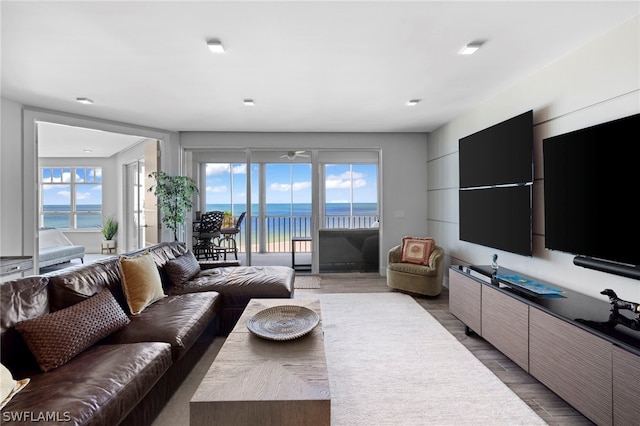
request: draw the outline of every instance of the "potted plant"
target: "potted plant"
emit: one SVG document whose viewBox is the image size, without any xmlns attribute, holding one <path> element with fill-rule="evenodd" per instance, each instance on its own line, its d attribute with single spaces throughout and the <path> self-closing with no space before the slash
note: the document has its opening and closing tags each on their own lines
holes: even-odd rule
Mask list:
<svg viewBox="0 0 640 426">
<path fill-rule="evenodd" d="M 114 238 L 118 231 L 118 220 L 111 216 L 105 219 L 103 224 L 101 228 L 101 232 L 105 240 L 103 241 L 102 246 L 103 250 L 107 248 L 110 252 L 111 249 L 115 249 L 115 242 Z"/>
<path fill-rule="evenodd" d="M 174 231 L 174 240 L 177 240 L 177 230 L 179 226 L 184 224 L 186 212 L 190 211 L 193 207 L 192 196 L 199 193 L 198 187 L 193 179 L 183 176 L 171 176 L 161 171 L 152 173 L 148 176 L 155 179 L 156 184 L 148 189 L 158 198 L 158 203 L 162 213 L 162 222 L 170 229 Z"/>
</svg>

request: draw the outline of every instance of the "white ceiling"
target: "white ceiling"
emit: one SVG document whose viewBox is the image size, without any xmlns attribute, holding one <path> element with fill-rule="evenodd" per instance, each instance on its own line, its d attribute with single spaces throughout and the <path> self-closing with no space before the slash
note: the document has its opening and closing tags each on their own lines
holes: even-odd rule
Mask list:
<svg viewBox="0 0 640 426">
<path fill-rule="evenodd" d="M 75 127 L 50 123 L 38 123 L 38 157 L 60 158 L 77 157 L 110 157 L 148 139 L 138 136 L 121 134 L 92 129 Z"/>
<path fill-rule="evenodd" d="M 2 96 L 21 104 L 171 131 L 429 132 L 639 13 L 640 1 L 497 2 L 379 1 L 193 2 L 147 1 L 24 2 L 3 0 L 1 4 L 2 40 Z M 474 56 L 461 56 L 456 53 L 466 42 L 486 40 L 484 47 Z M 210 53 L 205 43 L 208 38 L 220 38 L 228 52 L 222 56 Z M 92 98 L 94 105 L 81 105 L 74 100 L 78 97 Z M 422 99 L 416 107 L 405 106 L 408 99 Z M 242 105 L 245 98 L 255 99 L 253 108 Z"/>
</svg>

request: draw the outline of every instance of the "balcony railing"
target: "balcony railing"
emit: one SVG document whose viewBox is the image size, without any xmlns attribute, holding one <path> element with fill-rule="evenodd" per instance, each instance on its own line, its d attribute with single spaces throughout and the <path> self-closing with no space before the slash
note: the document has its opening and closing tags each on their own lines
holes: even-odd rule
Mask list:
<svg viewBox="0 0 640 426">
<path fill-rule="evenodd" d="M 265 216 L 264 221 L 264 244 L 261 246 L 260 235 L 262 234 L 258 217 L 251 217 L 252 231 L 252 252 L 259 253 L 286 253 L 291 251 L 291 237 L 312 237 L 311 216 Z M 350 216 L 325 216 L 325 228 L 370 228 L 377 220 L 377 216 Z M 246 233 L 245 222 L 240 227 L 240 233 L 235 236 L 239 252 L 246 252 L 245 237 Z M 296 252 L 311 252 L 311 242 L 300 242 L 296 247 Z M 238 217 L 233 217 L 234 224 Z"/>
</svg>

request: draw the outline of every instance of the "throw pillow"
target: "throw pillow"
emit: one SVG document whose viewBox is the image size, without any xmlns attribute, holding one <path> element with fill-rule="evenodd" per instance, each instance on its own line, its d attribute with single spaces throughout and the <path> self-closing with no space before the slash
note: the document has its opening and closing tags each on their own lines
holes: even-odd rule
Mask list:
<svg viewBox="0 0 640 426">
<path fill-rule="evenodd" d="M 427 265 L 429 264 L 429 258 L 435 244 L 435 241 L 431 238 L 426 238 L 404 237 L 402 241 L 402 257 L 401 261 L 404 262 Z"/>
<path fill-rule="evenodd" d="M 30 379 L 26 378 L 21 380 L 15 380 L 10 372 L 4 365 L 0 364 L 0 409 L 4 408 L 5 405 L 21 390 L 29 383 Z"/>
<path fill-rule="evenodd" d="M 126 314 L 108 289 L 103 291 L 67 308 L 39 317 L 17 323 L 15 327 L 21 334 L 42 370 L 46 372 L 54 369 L 64 364 L 90 346 L 107 336 L 127 325 L 130 321 Z"/>
<path fill-rule="evenodd" d="M 171 281 L 174 285 L 178 286 L 191 279 L 197 275 L 201 270 L 200 264 L 192 252 L 188 251 L 187 253 L 167 262 L 165 265 L 165 270 Z"/>
<path fill-rule="evenodd" d="M 126 299 L 132 315 L 140 314 L 146 307 L 159 300 L 165 297 L 159 272 L 151 254 L 147 252 L 141 255 L 129 258 L 125 257 L 120 257 L 121 280 Z"/>
</svg>

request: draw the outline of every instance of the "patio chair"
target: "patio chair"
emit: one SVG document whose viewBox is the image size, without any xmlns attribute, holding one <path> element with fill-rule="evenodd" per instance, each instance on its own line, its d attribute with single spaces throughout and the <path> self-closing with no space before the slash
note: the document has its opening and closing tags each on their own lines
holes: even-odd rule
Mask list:
<svg viewBox="0 0 640 426">
<path fill-rule="evenodd" d="M 199 222 L 194 222 L 193 233 L 194 243 L 193 252 L 197 259 L 209 259 L 216 260 L 219 256 L 219 246 L 218 241 L 221 235 L 221 228 L 224 217 L 224 212 L 220 211 L 212 211 L 203 213 Z"/>
<path fill-rule="evenodd" d="M 238 254 L 237 243 L 235 237 L 240 231 L 240 227 L 243 220 L 245 218 L 246 212 L 242 212 L 238 218 L 234 226 L 230 228 L 223 228 L 220 230 L 221 234 L 221 238 L 219 240 L 218 249 L 220 253 L 223 253 L 224 257 L 225 261 L 227 253 L 233 253 L 236 260 L 238 259 L 237 252 Z"/>
</svg>

